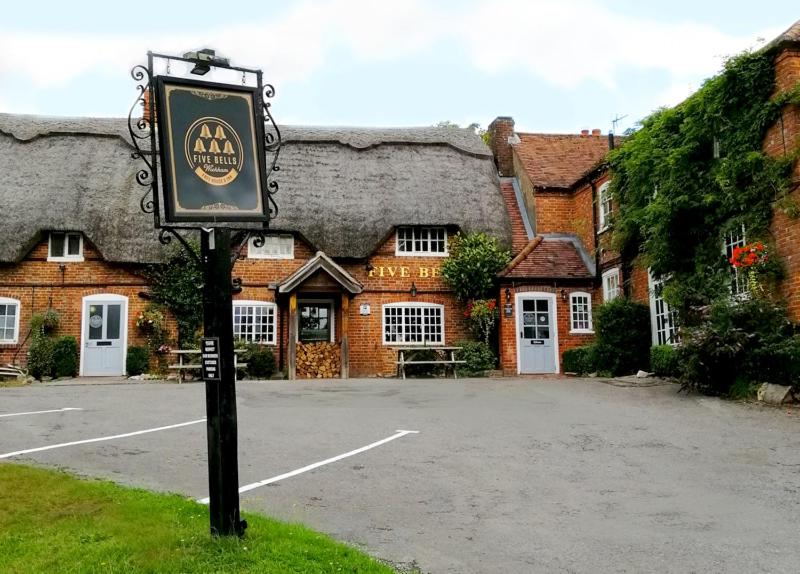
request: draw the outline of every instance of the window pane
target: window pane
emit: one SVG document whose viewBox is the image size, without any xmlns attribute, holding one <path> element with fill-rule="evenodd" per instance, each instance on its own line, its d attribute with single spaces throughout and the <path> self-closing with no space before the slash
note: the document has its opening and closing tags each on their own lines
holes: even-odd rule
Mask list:
<svg viewBox="0 0 800 574">
<path fill-rule="evenodd" d="M 106 334 L 106 339 L 120 339 L 120 328 L 121 304 L 111 304 L 107 306 L 108 312 Z"/>
<path fill-rule="evenodd" d="M 89 340 L 95 340 L 102 339 L 102 330 L 104 319 L 104 305 L 100 304 L 89 306 Z"/>
<path fill-rule="evenodd" d="M 69 256 L 80 256 L 80 244 L 81 240 L 80 235 L 76 234 L 71 234 L 67 235 L 68 241 L 67 251 Z"/>
<path fill-rule="evenodd" d="M 64 256 L 65 233 L 50 233 L 50 257 L 60 257 Z"/>
</svg>

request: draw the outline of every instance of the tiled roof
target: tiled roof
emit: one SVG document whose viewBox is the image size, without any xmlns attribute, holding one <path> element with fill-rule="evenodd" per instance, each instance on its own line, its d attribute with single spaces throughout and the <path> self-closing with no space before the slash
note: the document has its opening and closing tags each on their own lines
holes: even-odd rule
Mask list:
<svg viewBox="0 0 800 574">
<path fill-rule="evenodd" d="M 527 133 L 519 133 L 520 142 L 512 146 L 519 158 L 532 183 L 536 187 L 568 189 L 602 161 L 608 152 L 608 135 L 541 134 Z M 615 145 L 621 144 L 621 137 L 615 137 Z"/>
<path fill-rule="evenodd" d="M 503 178 L 501 181 L 501 191 L 510 218 L 512 233 L 512 253 L 519 253 L 525 246 L 529 240 L 522 217 L 512 182 L 508 179 Z"/>
<path fill-rule="evenodd" d="M 537 236 L 525 247 L 499 275 L 504 278 L 519 279 L 538 279 L 593 278 L 592 274 L 585 264 L 574 243 L 568 239 L 546 239 L 541 236 Z"/>
</svg>

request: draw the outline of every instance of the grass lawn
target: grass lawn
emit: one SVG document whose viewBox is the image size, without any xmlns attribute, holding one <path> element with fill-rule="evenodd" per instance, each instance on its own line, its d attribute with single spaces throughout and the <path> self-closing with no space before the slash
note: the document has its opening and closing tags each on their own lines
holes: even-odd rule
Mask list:
<svg viewBox="0 0 800 574">
<path fill-rule="evenodd" d="M 177 495 L 165 495 L 124 487 L 105 481 L 79 479 L 63 472 L 0 462 L 0 572 L 149 572 L 168 573 L 173 572 L 344 573 L 393 573 L 392 569 L 356 550 L 302 526 L 283 523 L 260 515 L 245 514 L 249 528 L 242 539 L 212 539 L 208 532 L 209 525 L 207 507 Z"/>
</svg>

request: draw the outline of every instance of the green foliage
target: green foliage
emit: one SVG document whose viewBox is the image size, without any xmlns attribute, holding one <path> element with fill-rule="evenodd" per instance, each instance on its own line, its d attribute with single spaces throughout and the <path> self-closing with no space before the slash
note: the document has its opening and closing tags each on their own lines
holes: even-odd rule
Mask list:
<svg viewBox="0 0 800 574">
<path fill-rule="evenodd" d="M 492 299 L 479 299 L 468 302 L 464 314 L 468 321 L 468 326 L 477 339 L 488 345 L 491 337 L 495 329 L 499 316 L 496 301 Z"/>
<path fill-rule="evenodd" d="M 497 360 L 491 346 L 485 342 L 479 341 L 463 341 L 456 344 L 463 349 L 457 353 L 456 360 L 464 360 L 467 362 L 458 368 L 458 372 L 463 373 L 469 376 L 481 375 L 486 371 L 494 369 L 497 363 Z"/>
<path fill-rule="evenodd" d="M 45 335 L 40 331 L 38 332 L 34 331 L 28 353 L 28 358 L 27 367 L 30 375 L 37 379 L 40 379 L 45 376 L 52 377 L 54 370 L 54 339 Z"/>
<path fill-rule="evenodd" d="M 151 353 L 156 353 L 167 343 L 168 333 L 166 321 L 162 306 L 158 304 L 149 303 L 142 312 L 140 312 L 136 319 L 136 325 L 138 330 L 146 336 L 148 347 Z"/>
<path fill-rule="evenodd" d="M 51 334 L 57 330 L 60 323 L 60 316 L 58 312 L 53 309 L 48 309 L 43 312 L 33 314 L 30 321 L 32 332 L 36 333 Z"/>
<path fill-rule="evenodd" d="M 485 299 L 490 295 L 495 285 L 497 273 L 504 268 L 510 259 L 510 253 L 499 245 L 496 239 L 484 233 L 475 233 L 465 234 L 460 233 L 451 238 L 449 244 L 449 255 L 443 262 L 441 268 L 443 280 L 454 292 L 459 301 L 467 301 L 471 299 Z"/>
<path fill-rule="evenodd" d="M 69 336 L 63 336 L 53 340 L 52 356 L 53 354 L 53 376 L 58 377 L 72 377 L 78 374 L 78 346 L 75 337 Z"/>
<path fill-rule="evenodd" d="M 246 371 L 249 378 L 254 379 L 268 379 L 276 372 L 277 368 L 275 357 L 273 352 L 270 348 L 256 344 L 251 344 L 247 346 L 247 351 L 242 354 L 241 361 L 247 363 Z"/>
<path fill-rule="evenodd" d="M 631 374 L 640 369 L 645 370 L 649 369 L 650 345 L 650 316 L 648 307 L 624 297 L 619 297 L 597 307 L 595 321 L 596 339 L 594 354 L 597 370 L 603 372 L 608 372 L 615 376 Z"/>
<path fill-rule="evenodd" d="M 794 328 L 787 319 L 785 308 L 767 300 L 755 299 L 736 302 L 721 300 L 701 310 L 699 324 L 682 330 L 682 342 L 678 352 L 684 386 L 710 394 L 729 395 L 735 392 L 740 394 L 743 385 L 767 382 L 778 384 L 798 386 L 800 382 L 800 336 L 794 334 Z"/>
<path fill-rule="evenodd" d="M 655 375 L 661 377 L 676 377 L 679 373 L 678 353 L 674 347 L 670 345 L 659 345 L 650 348 L 650 368 Z"/>
<path fill-rule="evenodd" d="M 202 269 L 195 259 L 187 254 L 178 246 L 173 246 L 169 254 L 168 261 L 163 264 L 151 266 L 147 273 L 152 301 L 167 308 L 176 319 L 178 328 L 178 341 L 180 348 L 195 340 L 197 331 L 203 322 L 202 288 L 203 282 Z M 192 243 L 195 253 L 199 253 L 199 247 Z"/>
<path fill-rule="evenodd" d="M 721 251 L 722 239 L 726 231 L 737 231 L 745 224 L 748 240 L 766 239 L 774 201 L 786 195 L 794 156 L 773 159 L 762 151 L 763 137 L 785 102 L 798 100 L 798 89 L 773 101 L 774 77 L 770 56 L 763 53 L 745 53 L 729 60 L 721 74 L 705 82 L 702 88 L 675 108 L 659 110 L 644 120 L 639 130 L 630 135 L 625 144 L 611 153 L 609 160 L 613 172 L 612 193 L 622 206 L 614 221 L 615 245 L 629 260 L 639 254 L 656 277 L 669 277 L 663 296 L 680 313 L 684 323 L 693 321 L 689 309 L 729 296 L 730 268 Z M 770 273 L 775 281 L 782 272 L 777 260 Z"/>
<path fill-rule="evenodd" d="M 563 354 L 563 364 L 565 373 L 574 373 L 580 375 L 586 375 L 597 371 L 596 362 L 596 349 L 595 345 L 587 345 L 566 350 Z"/>
<path fill-rule="evenodd" d="M 127 351 L 126 370 L 128 376 L 133 376 L 140 375 L 148 370 L 149 364 L 149 351 L 147 347 L 137 346 L 130 346 Z"/>
</svg>

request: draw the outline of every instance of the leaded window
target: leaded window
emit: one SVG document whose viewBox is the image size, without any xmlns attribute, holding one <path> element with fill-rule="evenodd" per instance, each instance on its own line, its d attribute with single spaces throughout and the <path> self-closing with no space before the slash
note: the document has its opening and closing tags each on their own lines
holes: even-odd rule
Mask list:
<svg viewBox="0 0 800 574">
<path fill-rule="evenodd" d="M 272 303 L 253 301 L 235 301 L 233 305 L 233 329 L 235 338 L 250 342 L 270 344 L 276 344 L 276 306 Z"/>
<path fill-rule="evenodd" d="M 726 234 L 723 240 L 723 252 L 730 268 L 731 278 L 730 289 L 732 298 L 745 298 L 749 296 L 749 288 L 746 273 L 729 263 L 733 255 L 734 249 L 746 245 L 745 225 L 742 225 L 740 230 L 733 231 Z"/>
<path fill-rule="evenodd" d="M 654 345 L 665 345 L 663 344 L 675 345 L 679 342 L 677 321 L 678 317 L 677 312 L 669 307 L 668 303 L 664 300 L 662 295 L 663 285 L 663 280 L 655 280 L 651 274 L 649 278 L 650 286 L 650 297 L 651 319 L 652 339 Z"/>
<path fill-rule="evenodd" d="M 267 235 L 263 237 L 264 241 L 264 245 L 256 246 L 260 242 L 258 238 L 254 237 L 250 239 L 248 247 L 248 257 L 259 259 L 294 259 L 294 239 L 292 235 Z"/>
<path fill-rule="evenodd" d="M 397 244 L 396 253 L 400 255 L 447 255 L 447 230 L 443 227 L 399 227 L 397 230 Z"/>
<path fill-rule="evenodd" d="M 20 302 L 15 299 L 0 297 L 0 343 L 16 343 L 18 338 L 20 307 Z"/>
<path fill-rule="evenodd" d="M 590 293 L 580 292 L 574 292 L 570 294 L 570 324 L 572 332 L 593 332 L 592 321 L 591 298 Z"/>
<path fill-rule="evenodd" d="M 605 302 L 611 301 L 620 295 L 620 279 L 619 268 L 615 268 L 604 272 L 602 276 L 603 290 L 603 298 Z"/>
<path fill-rule="evenodd" d="M 599 228 L 602 231 L 609 227 L 613 211 L 612 196 L 610 190 L 610 184 L 607 182 L 600 186 L 597 199 L 598 207 Z"/>
</svg>

